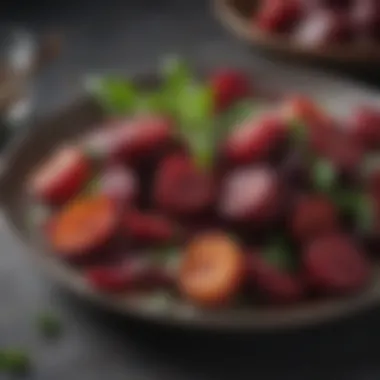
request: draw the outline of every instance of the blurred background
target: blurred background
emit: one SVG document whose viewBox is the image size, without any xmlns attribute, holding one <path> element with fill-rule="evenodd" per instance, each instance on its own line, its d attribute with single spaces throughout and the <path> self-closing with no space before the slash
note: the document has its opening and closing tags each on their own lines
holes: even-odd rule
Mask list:
<svg viewBox="0 0 380 380">
<path fill-rule="evenodd" d="M 0 314 L 0 346 L 23 347 L 31 353 L 35 369 L 27 378 L 41 380 L 62 379 L 83 380 L 202 379 L 246 379 L 252 377 L 260 379 L 348 379 L 374 380 L 380 377 L 380 366 L 377 349 L 380 338 L 380 310 L 373 310 L 346 320 L 306 330 L 259 334 L 207 334 L 166 329 L 108 315 L 78 302 L 43 279 L 34 264 L 26 258 L 24 246 L 3 226 L 0 235 L 2 249 L 13 254 L 0 255 L 0 299 L 3 305 Z M 177 53 L 200 65 L 234 65 L 256 70 L 268 66 L 295 77 L 301 72 L 308 74 L 309 70 L 329 71 L 335 76 L 357 81 L 377 89 L 380 83 L 376 64 L 370 63 L 357 68 L 344 64 L 315 64 L 275 57 L 252 48 L 225 30 L 213 15 L 210 3 L 204 0 L 91 0 L 45 1 L 39 0 L 27 2 L 4 0 L 1 5 L 0 20 L 0 36 L 3 60 L 9 59 L 8 48 L 23 45 L 22 51 L 38 51 L 37 44 L 50 34 L 62 36 L 62 47 L 58 53 L 29 71 L 21 66 L 20 71 L 26 70 L 20 95 L 3 114 L 4 124 L 27 128 L 31 117 L 49 114 L 66 104 L 82 90 L 83 79 L 87 74 L 119 71 L 131 75 L 156 68 L 159 56 L 170 53 Z M 34 313 L 42 308 L 58 310 L 63 321 L 64 331 L 61 341 L 47 345 L 39 340 L 31 327 Z M 8 112 L 18 104 L 18 117 L 12 119 Z M 16 58 L 17 63 L 24 60 L 33 62 L 32 56 L 25 53 L 28 58 Z"/>
</svg>

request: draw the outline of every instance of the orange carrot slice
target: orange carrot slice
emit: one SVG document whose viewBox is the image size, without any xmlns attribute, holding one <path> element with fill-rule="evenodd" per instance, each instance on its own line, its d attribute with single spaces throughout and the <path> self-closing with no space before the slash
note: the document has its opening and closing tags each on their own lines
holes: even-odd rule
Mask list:
<svg viewBox="0 0 380 380">
<path fill-rule="evenodd" d="M 208 307 L 215 307 L 223 305 L 232 299 L 239 289 L 243 275 L 244 257 L 238 245 L 228 237 L 222 234 L 215 233 L 197 237 L 189 244 L 184 253 L 184 257 L 180 267 L 179 280 L 179 287 L 182 293 L 193 302 Z"/>
<path fill-rule="evenodd" d="M 55 251 L 64 257 L 73 259 L 91 253 L 105 244 L 112 236 L 116 229 L 117 223 L 117 211 L 113 202 L 105 196 L 92 196 L 92 197 L 79 199 L 69 204 L 58 213 L 55 217 L 48 235 L 51 245 Z"/>
</svg>

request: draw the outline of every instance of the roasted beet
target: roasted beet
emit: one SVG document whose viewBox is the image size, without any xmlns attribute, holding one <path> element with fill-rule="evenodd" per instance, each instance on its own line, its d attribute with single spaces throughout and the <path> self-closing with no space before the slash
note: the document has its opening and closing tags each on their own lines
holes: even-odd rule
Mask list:
<svg viewBox="0 0 380 380">
<path fill-rule="evenodd" d="M 281 206 L 280 197 L 280 186 L 277 174 L 271 168 L 264 166 L 260 166 L 250 168 L 238 169 L 228 174 L 221 185 L 221 192 L 218 207 L 218 213 L 223 218 L 235 222 L 262 222 L 266 223 L 274 220 Z"/>
<path fill-rule="evenodd" d="M 324 237 L 313 241 L 306 249 L 303 255 L 303 262 L 306 278 L 315 291 L 326 294 L 342 294 L 351 293 L 359 290 L 368 283 L 370 275 L 370 265 L 364 253 L 355 244 L 348 236 L 336 234 Z"/>
<path fill-rule="evenodd" d="M 292 234 L 297 241 L 303 243 L 308 242 L 320 236 L 336 231 L 339 227 L 339 217 L 337 208 L 329 199 L 322 195 L 306 195 L 300 197 L 296 202 L 290 217 L 290 226 Z"/>
<path fill-rule="evenodd" d="M 182 155 L 172 155 L 163 160 L 158 168 L 154 186 L 154 197 L 156 205 L 165 212 L 181 215 L 195 215 L 203 212 L 209 208 L 214 200 L 215 189 L 213 180 L 211 175 L 203 172 L 196 168 L 190 158 Z"/>
<path fill-rule="evenodd" d="M 168 269 L 163 266 L 159 266 L 145 258 L 141 259 L 135 258 L 129 258 L 122 265 L 114 266 L 103 266 L 91 268 L 85 272 L 85 276 L 88 282 L 97 290 L 108 293 L 117 293 L 135 291 L 148 290 L 160 288 L 172 287 L 175 281 L 175 276 Z"/>
<path fill-rule="evenodd" d="M 48 162 L 39 167 L 32 174 L 29 180 L 28 186 L 32 195 L 41 200 L 48 203 L 59 204 L 68 201 L 81 190 L 82 190 L 90 176 L 91 168 L 90 162 L 84 154 L 79 148 L 71 146 L 63 146 L 54 153 Z"/>
<path fill-rule="evenodd" d="M 361 107 L 355 110 L 349 121 L 350 125 L 350 131 L 354 137 L 358 141 L 367 149 L 375 149 L 380 147 L 380 111 L 376 109 L 369 107 Z"/>
<path fill-rule="evenodd" d="M 153 244 L 161 244 L 173 242 L 177 235 L 178 230 L 174 223 L 165 217 L 157 214 L 143 212 L 135 210 L 127 210 L 122 221 L 122 231 L 123 235 L 135 242 L 146 245 Z"/>
<path fill-rule="evenodd" d="M 289 0 L 285 1 L 281 0 L 262 0 L 258 10 L 254 16 L 254 25 L 266 32 L 286 32 L 292 29 L 292 28 L 300 19 L 303 8 L 300 0 Z"/>
<path fill-rule="evenodd" d="M 249 78 L 244 73 L 231 69 L 221 69 L 212 74 L 210 79 L 212 90 L 213 88 L 215 107 L 217 112 L 225 110 L 235 102 L 252 94 Z"/>
<path fill-rule="evenodd" d="M 281 119 L 278 115 L 265 115 L 259 119 L 253 118 L 244 121 L 242 125 L 237 127 L 227 139 L 224 149 L 224 154 L 229 161 L 236 164 L 244 164 L 268 159 L 274 152 L 279 149 L 286 138 L 287 128 L 285 121 Z"/>
<path fill-rule="evenodd" d="M 246 267 L 247 269 L 247 282 L 251 290 L 256 290 L 261 297 L 268 302 L 278 304 L 286 304 L 298 302 L 305 296 L 305 290 L 303 284 L 297 276 L 283 271 L 268 263 L 256 252 L 248 255 Z"/>
</svg>

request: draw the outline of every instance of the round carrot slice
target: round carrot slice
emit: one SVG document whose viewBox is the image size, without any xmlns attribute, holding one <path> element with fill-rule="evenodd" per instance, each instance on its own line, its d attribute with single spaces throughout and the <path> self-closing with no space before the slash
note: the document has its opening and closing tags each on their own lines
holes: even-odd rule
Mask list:
<svg viewBox="0 0 380 380">
<path fill-rule="evenodd" d="M 104 196 L 94 196 L 92 197 L 79 199 L 69 204 L 55 216 L 54 221 L 49 232 L 49 239 L 53 249 L 66 258 L 77 258 L 90 253 L 99 248 L 107 242 L 115 231 L 117 224 L 117 211 L 113 202 L 108 198 Z"/>
<path fill-rule="evenodd" d="M 185 250 L 183 260 L 180 267 L 179 278 L 179 288 L 184 295 L 195 303 L 208 307 L 215 307 L 220 306 L 230 301 L 237 292 L 241 284 L 244 262 L 244 257 L 239 247 L 233 240 L 222 234 L 208 234 L 199 236 L 192 241 Z"/>
</svg>

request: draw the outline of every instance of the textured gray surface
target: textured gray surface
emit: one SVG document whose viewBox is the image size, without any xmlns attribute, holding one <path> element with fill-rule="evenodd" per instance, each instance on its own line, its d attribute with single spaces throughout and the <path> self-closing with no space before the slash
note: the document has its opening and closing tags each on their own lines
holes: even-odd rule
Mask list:
<svg viewBox="0 0 380 380">
<path fill-rule="evenodd" d="M 31 379 L 47 380 L 58 379 L 87 380 L 193 379 L 244 379 L 248 378 L 271 379 L 283 378 L 288 379 L 378 379 L 380 372 L 377 350 L 380 333 L 380 314 L 378 310 L 337 324 L 326 326 L 313 330 L 275 335 L 216 336 L 169 330 L 107 315 L 91 307 L 82 304 L 58 289 L 42 275 L 28 256 L 25 248 L 5 226 L 0 233 L 0 346 L 20 346 L 29 350 L 35 364 Z M 43 114 L 68 102 L 71 97 L 80 91 L 80 84 L 84 74 L 114 69 L 132 73 L 154 68 L 159 54 L 177 52 L 200 64 L 231 63 L 244 66 L 251 65 L 259 71 L 268 70 L 271 64 L 267 59 L 255 57 L 231 37 L 227 36 L 209 15 L 207 3 L 201 0 L 185 1 L 101 1 L 93 1 L 48 5 L 33 2 L 28 12 L 19 13 L 16 2 L 4 17 L 24 23 L 39 32 L 53 25 L 62 27 L 67 37 L 67 46 L 62 60 L 42 74 L 37 90 L 37 111 Z M 45 341 L 38 336 L 34 323 L 36 314 L 41 310 L 52 309 L 62 316 L 65 332 L 61 340 L 55 343 Z M 298 70 L 280 66 L 285 74 L 297 76 Z M 319 83 L 311 78 L 310 85 L 318 87 Z"/>
</svg>

